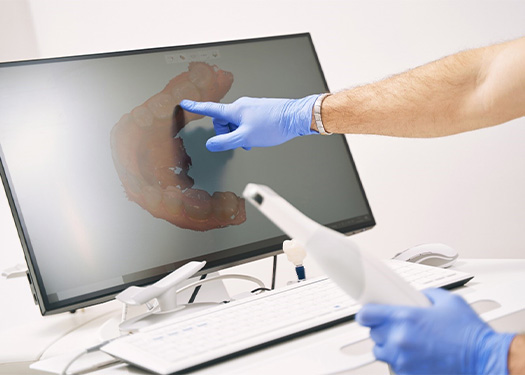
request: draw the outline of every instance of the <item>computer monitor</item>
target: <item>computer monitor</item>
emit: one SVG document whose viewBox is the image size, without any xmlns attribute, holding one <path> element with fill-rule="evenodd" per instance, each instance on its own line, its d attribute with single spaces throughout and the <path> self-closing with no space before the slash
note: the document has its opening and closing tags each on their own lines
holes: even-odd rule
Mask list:
<svg viewBox="0 0 525 375">
<path fill-rule="evenodd" d="M 130 285 L 143 285 L 156 281 L 190 260 L 207 260 L 202 274 L 277 254 L 286 238 L 282 232 L 239 196 L 248 182 L 267 184 L 312 219 L 345 233 L 353 233 L 374 227 L 375 222 L 344 136 L 304 136 L 275 147 L 212 153 L 205 148 L 205 141 L 214 134 L 212 120 L 185 113 L 187 125 L 178 127 L 173 118 L 175 105 L 183 99 L 231 102 L 242 96 L 298 98 L 328 90 L 310 35 L 297 34 L 283 36 L 205 44 L 4 63 L 0 65 L 0 172 L 28 265 L 30 282 L 43 315 L 72 310 L 109 300 Z"/>
</svg>

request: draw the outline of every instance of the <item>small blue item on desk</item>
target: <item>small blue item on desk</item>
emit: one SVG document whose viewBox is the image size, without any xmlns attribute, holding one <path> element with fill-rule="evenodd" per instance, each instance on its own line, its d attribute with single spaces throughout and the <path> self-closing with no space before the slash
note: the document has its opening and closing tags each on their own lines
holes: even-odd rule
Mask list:
<svg viewBox="0 0 525 375">
<path fill-rule="evenodd" d="M 300 265 L 302 266 L 296 266 L 296 268 L 295 268 L 298 278 L 299 281 L 302 281 L 306 279 L 306 275 L 304 266 Z"/>
</svg>

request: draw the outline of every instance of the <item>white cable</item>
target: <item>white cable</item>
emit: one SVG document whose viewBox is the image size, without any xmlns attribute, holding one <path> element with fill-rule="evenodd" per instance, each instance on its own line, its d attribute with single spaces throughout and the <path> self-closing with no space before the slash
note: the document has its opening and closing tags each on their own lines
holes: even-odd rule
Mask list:
<svg viewBox="0 0 525 375">
<path fill-rule="evenodd" d="M 61 375 L 70 375 L 74 374 L 75 373 L 70 373 L 68 374 L 67 371 L 72 364 L 77 360 L 84 355 L 92 352 L 97 351 L 102 347 L 115 339 L 111 339 L 105 341 L 101 343 L 90 347 L 86 349 L 84 349 L 76 355 L 68 362 L 64 368 L 61 373 Z"/>
<path fill-rule="evenodd" d="M 72 374 L 68 374 L 67 371 L 72 364 L 78 359 L 82 356 L 88 353 L 88 350 L 84 349 L 72 358 L 66 365 L 60 374 L 63 375 L 70 375 Z"/>
<path fill-rule="evenodd" d="M 115 340 L 120 338 L 124 336 L 119 336 L 114 338 L 106 340 L 98 344 L 82 350 L 82 351 L 76 354 L 66 365 L 60 374 L 61 375 L 73 375 L 76 373 L 67 373 L 67 371 L 71 365 L 81 357 L 86 354 L 94 352 L 99 350 L 104 346 Z"/>
</svg>

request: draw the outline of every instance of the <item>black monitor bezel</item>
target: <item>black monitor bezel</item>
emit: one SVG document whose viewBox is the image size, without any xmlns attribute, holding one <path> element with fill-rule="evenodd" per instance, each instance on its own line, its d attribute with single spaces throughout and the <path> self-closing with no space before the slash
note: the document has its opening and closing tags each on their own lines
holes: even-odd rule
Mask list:
<svg viewBox="0 0 525 375">
<path fill-rule="evenodd" d="M 193 259 L 188 259 L 165 266 L 165 271 L 156 276 L 143 279 L 140 283 L 124 283 L 119 286 L 55 302 L 50 302 L 47 295 L 32 246 L 15 192 L 11 189 L 12 185 L 4 155 L 0 143 L 0 175 L 17 230 L 28 267 L 28 278 L 35 300 L 38 304 L 42 315 L 47 315 L 70 311 L 108 301 L 121 291 L 132 285 L 147 285 L 160 279 L 175 269 L 192 260 L 203 260 L 203 256 Z M 72 56 L 48 58 L 0 63 L 0 69 L 4 67 L 92 59 L 148 53 L 176 51 L 197 48 L 205 48 L 242 43 L 301 37 L 307 37 L 311 45 L 324 86 L 324 90 L 328 92 L 328 86 L 317 55 L 310 33 L 293 34 L 197 44 L 180 46 L 162 47 Z M 282 242 L 289 238 L 283 235 L 251 244 L 209 254 L 206 265 L 196 276 L 241 264 L 246 263 L 282 253 Z M 372 212 L 347 141 L 344 139 L 350 163 L 357 177 L 358 183 L 369 213 L 366 218 L 356 223 L 349 223 L 345 224 L 345 220 L 326 225 L 345 234 L 349 235 L 373 228 L 376 223 Z M 239 254 L 239 249 L 248 246 L 255 248 Z M 344 135 L 333 135 L 340 137 Z"/>
</svg>

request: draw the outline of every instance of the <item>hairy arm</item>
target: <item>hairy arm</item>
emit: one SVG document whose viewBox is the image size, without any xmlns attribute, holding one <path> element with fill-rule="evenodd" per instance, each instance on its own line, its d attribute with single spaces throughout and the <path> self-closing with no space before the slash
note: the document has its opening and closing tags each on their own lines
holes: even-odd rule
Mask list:
<svg viewBox="0 0 525 375">
<path fill-rule="evenodd" d="M 322 106 L 323 123 L 327 132 L 344 133 L 375 134 L 408 137 L 435 137 L 449 135 L 499 124 L 525 115 L 525 37 L 519 39 L 487 47 L 461 52 L 381 81 L 334 94 L 325 99 Z M 311 129 L 317 130 L 314 120 Z"/>
</svg>

